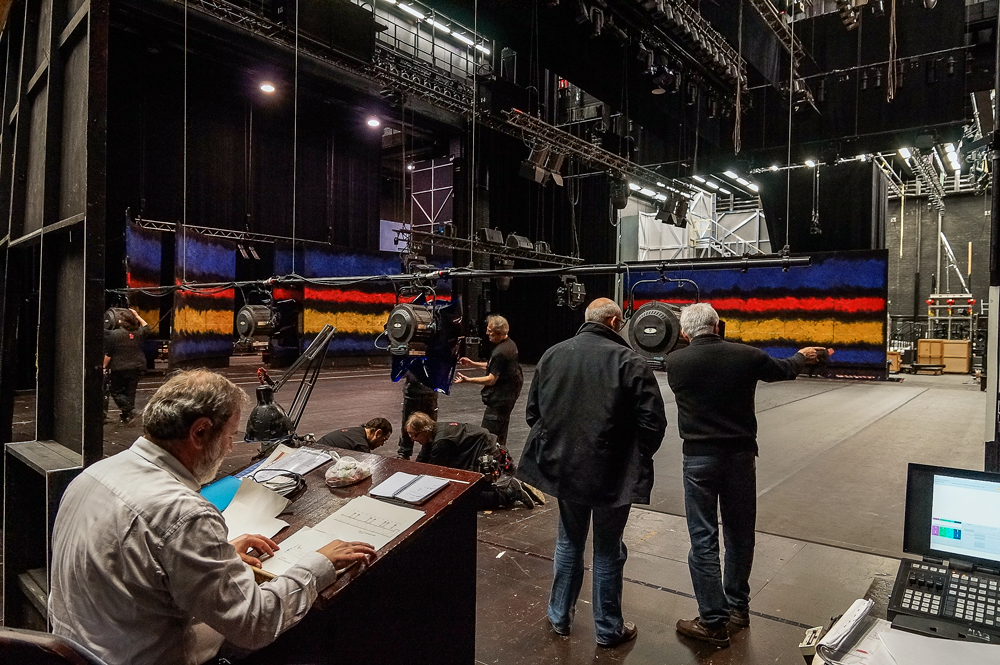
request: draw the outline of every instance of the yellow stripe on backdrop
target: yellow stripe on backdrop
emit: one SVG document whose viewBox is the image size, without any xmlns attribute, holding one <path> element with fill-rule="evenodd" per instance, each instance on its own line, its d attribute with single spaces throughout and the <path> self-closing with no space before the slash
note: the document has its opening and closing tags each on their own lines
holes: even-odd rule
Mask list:
<svg viewBox="0 0 1000 665">
<path fill-rule="evenodd" d="M 380 334 L 383 330 L 391 310 L 387 309 L 384 313 L 372 314 L 365 314 L 354 312 L 325 312 L 314 309 L 305 309 L 303 327 L 306 334 L 318 334 L 324 325 L 329 324 L 333 325 L 338 332 L 364 335 L 371 334 Z"/>
<path fill-rule="evenodd" d="M 726 337 L 732 339 L 750 343 L 755 343 L 782 340 L 799 341 L 805 343 L 835 346 L 840 345 L 865 344 L 882 344 L 884 340 L 884 322 L 842 322 L 835 319 L 809 320 L 798 319 L 788 320 L 771 319 L 761 320 L 736 320 L 723 317 L 726 323 Z"/>
<path fill-rule="evenodd" d="M 232 310 L 199 310 L 188 307 L 178 309 L 174 316 L 174 330 L 183 334 L 193 334 L 206 333 L 228 335 L 234 335 L 234 318 Z"/>
</svg>

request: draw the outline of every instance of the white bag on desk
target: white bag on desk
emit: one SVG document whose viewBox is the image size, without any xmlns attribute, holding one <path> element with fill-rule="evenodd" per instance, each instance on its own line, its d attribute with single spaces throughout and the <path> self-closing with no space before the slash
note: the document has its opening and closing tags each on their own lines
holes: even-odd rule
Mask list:
<svg viewBox="0 0 1000 665">
<path fill-rule="evenodd" d="M 361 462 L 350 456 L 341 456 L 325 473 L 326 484 L 330 487 L 339 487 L 351 485 L 361 481 L 371 476 L 371 468 L 369 464 L 365 462 Z"/>
</svg>

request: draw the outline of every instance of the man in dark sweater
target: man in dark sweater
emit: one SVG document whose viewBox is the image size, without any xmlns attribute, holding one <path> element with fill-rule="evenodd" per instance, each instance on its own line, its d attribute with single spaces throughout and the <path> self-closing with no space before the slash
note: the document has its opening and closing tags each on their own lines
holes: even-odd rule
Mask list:
<svg viewBox="0 0 1000 665">
<path fill-rule="evenodd" d="M 104 368 L 107 373 L 108 392 L 120 410 L 120 419 L 123 424 L 130 422 L 134 414 L 136 392 L 139 379 L 148 364 L 142 346 L 150 328 L 134 308 L 129 310 L 120 315 L 121 327 L 105 331 L 104 340 Z M 107 395 L 105 395 L 104 414 L 107 419 L 108 405 Z"/>
<path fill-rule="evenodd" d="M 666 356 L 667 378 L 678 408 L 678 429 L 683 442 L 683 471 L 686 515 L 691 544 L 688 561 L 700 617 L 677 621 L 678 633 L 722 647 L 730 645 L 727 623 L 738 629 L 749 625 L 750 577 L 754 548 L 756 509 L 756 487 L 757 423 L 755 415 L 755 389 L 758 381 L 772 382 L 793 379 L 820 355 L 834 350 L 808 346 L 787 359 L 774 359 L 763 351 L 747 345 L 724 341 L 718 334 L 719 316 L 711 305 L 699 302 L 684 309 L 680 318 L 682 334 L 691 344 Z M 720 507 L 725 547 L 725 577 L 720 570 L 718 519 Z"/>
<path fill-rule="evenodd" d="M 511 413 L 520 394 L 523 384 L 523 374 L 518 361 L 518 350 L 516 344 L 509 337 L 509 324 L 503 316 L 493 315 L 487 318 L 487 335 L 494 348 L 488 362 L 478 362 L 465 357 L 460 358 L 459 364 L 463 367 L 472 367 L 486 370 L 486 375 L 481 377 L 470 377 L 460 373 L 456 373 L 455 383 L 469 382 L 482 385 L 481 397 L 486 407 L 481 426 L 496 436 L 500 445 L 506 447 L 507 436 Z"/>
<path fill-rule="evenodd" d="M 331 432 L 320 438 L 317 443 L 331 447 L 368 453 L 373 449 L 383 445 L 392 433 L 391 423 L 385 418 L 378 417 L 372 419 L 362 426 L 339 429 Z"/>
</svg>

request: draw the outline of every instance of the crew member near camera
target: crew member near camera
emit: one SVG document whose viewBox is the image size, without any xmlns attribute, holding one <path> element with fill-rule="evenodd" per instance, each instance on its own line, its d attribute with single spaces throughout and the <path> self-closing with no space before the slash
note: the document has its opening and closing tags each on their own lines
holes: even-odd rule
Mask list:
<svg viewBox="0 0 1000 665">
<path fill-rule="evenodd" d="M 658 384 L 646 360 L 630 348 L 618 332 L 623 324 L 621 308 L 610 299 L 598 298 L 587 307 L 585 321 L 575 336 L 548 349 L 539 361 L 528 395 L 526 418 L 531 429 L 519 462 L 518 478 L 559 499 L 559 521 L 548 610 L 549 621 L 556 634 L 569 636 L 584 575 L 584 550 L 593 520 L 593 604 L 596 640 L 602 647 L 614 647 L 637 637 L 635 623 L 624 621 L 622 613 L 623 572 L 628 552 L 622 538 L 632 503 L 648 504 L 653 480 L 652 456 L 660 446 L 666 426 L 663 402 Z"/>
<path fill-rule="evenodd" d="M 666 356 L 667 380 L 677 403 L 679 432 L 683 443 L 683 477 L 687 523 L 691 544 L 688 563 L 700 614 L 693 620 L 678 620 L 676 630 L 681 634 L 720 647 L 729 646 L 728 624 L 736 629 L 749 626 L 750 576 L 755 544 L 757 427 L 755 412 L 755 392 L 758 381 L 773 382 L 793 379 L 809 364 L 834 351 L 820 347 L 805 347 L 787 359 L 774 359 L 762 350 L 747 345 L 725 341 L 719 335 L 719 316 L 709 303 L 697 303 L 683 309 L 680 319 L 682 334 L 691 344 Z M 719 535 L 718 525 L 720 509 L 725 545 L 725 577 L 720 570 Z"/>
<path fill-rule="evenodd" d="M 150 665 L 162 663 L 203 663 L 217 656 L 224 641 L 227 649 L 252 650 L 266 646 L 306 615 L 320 591 L 336 580 L 336 569 L 375 555 L 370 544 L 335 541 L 305 556 L 286 573 L 258 586 L 246 562 L 259 565 L 259 560 L 246 554 L 250 548 L 272 555 L 278 546 L 268 538 L 248 534 L 227 542 L 227 527 L 219 510 L 198 493 L 200 487 L 214 479 L 240 425 L 241 408 L 247 397 L 241 389 L 217 373 L 198 370 L 174 374 L 157 390 L 143 411 L 144 434 L 127 450 L 90 466 L 67 487 L 56 518 L 52 541 L 52 572 L 48 611 L 54 633 L 71 639 L 91 650 L 109 665 Z"/>
<path fill-rule="evenodd" d="M 418 412 L 411 415 L 404 425 L 411 438 L 422 446 L 417 461 L 436 465 L 487 473 L 492 469 L 484 469 L 483 458 L 488 459 L 491 465 L 495 463 L 501 467 L 499 474 L 490 487 L 481 492 L 478 509 L 485 510 L 507 507 L 519 502 L 527 508 L 532 510 L 535 502 L 544 503 L 544 497 L 529 489 L 513 477 L 513 465 L 507 453 L 499 447 L 495 435 L 476 425 L 453 422 L 436 422 L 426 414 Z"/>
<path fill-rule="evenodd" d="M 119 327 L 113 330 L 106 330 L 104 336 L 104 368 L 107 374 L 107 391 L 104 402 L 104 415 L 107 420 L 109 393 L 120 410 L 120 420 L 124 425 L 131 420 L 134 414 L 136 391 L 140 376 L 147 366 L 147 362 L 143 349 L 143 341 L 151 329 L 134 308 L 122 313 Z"/>
<path fill-rule="evenodd" d="M 392 432 L 391 422 L 384 418 L 379 417 L 369 420 L 364 426 L 345 428 L 333 431 L 320 438 L 317 443 L 325 446 L 368 453 L 384 444 Z"/>
<path fill-rule="evenodd" d="M 474 361 L 466 357 L 459 358 L 459 366 L 470 367 L 486 370 L 486 375 L 481 377 L 470 377 L 458 372 L 453 382 L 458 383 L 466 382 L 483 385 L 481 393 L 482 400 L 486 407 L 481 426 L 496 436 L 500 445 L 506 447 L 507 437 L 511 413 L 520 394 L 523 384 L 523 373 L 518 361 L 518 350 L 516 344 L 509 337 L 509 323 L 503 316 L 493 315 L 487 318 L 487 336 L 494 347 L 488 362 Z"/>
<path fill-rule="evenodd" d="M 413 372 L 407 371 L 405 377 L 403 390 L 402 421 L 404 425 L 401 431 L 397 450 L 397 458 L 409 460 L 413 453 L 414 443 L 406 431 L 405 424 L 413 413 L 420 412 L 425 414 L 436 420 L 438 409 L 438 395 L 435 390 L 423 384 Z"/>
</svg>

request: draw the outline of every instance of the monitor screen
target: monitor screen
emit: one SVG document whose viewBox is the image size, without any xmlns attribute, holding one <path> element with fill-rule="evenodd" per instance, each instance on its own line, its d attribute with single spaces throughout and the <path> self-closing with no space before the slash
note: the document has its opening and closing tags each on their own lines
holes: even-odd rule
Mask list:
<svg viewBox="0 0 1000 665">
<path fill-rule="evenodd" d="M 908 470 L 904 540 L 904 550 L 909 553 L 945 559 L 963 560 L 992 568 L 1000 568 L 1000 474 L 922 465 L 910 464 Z"/>
</svg>

